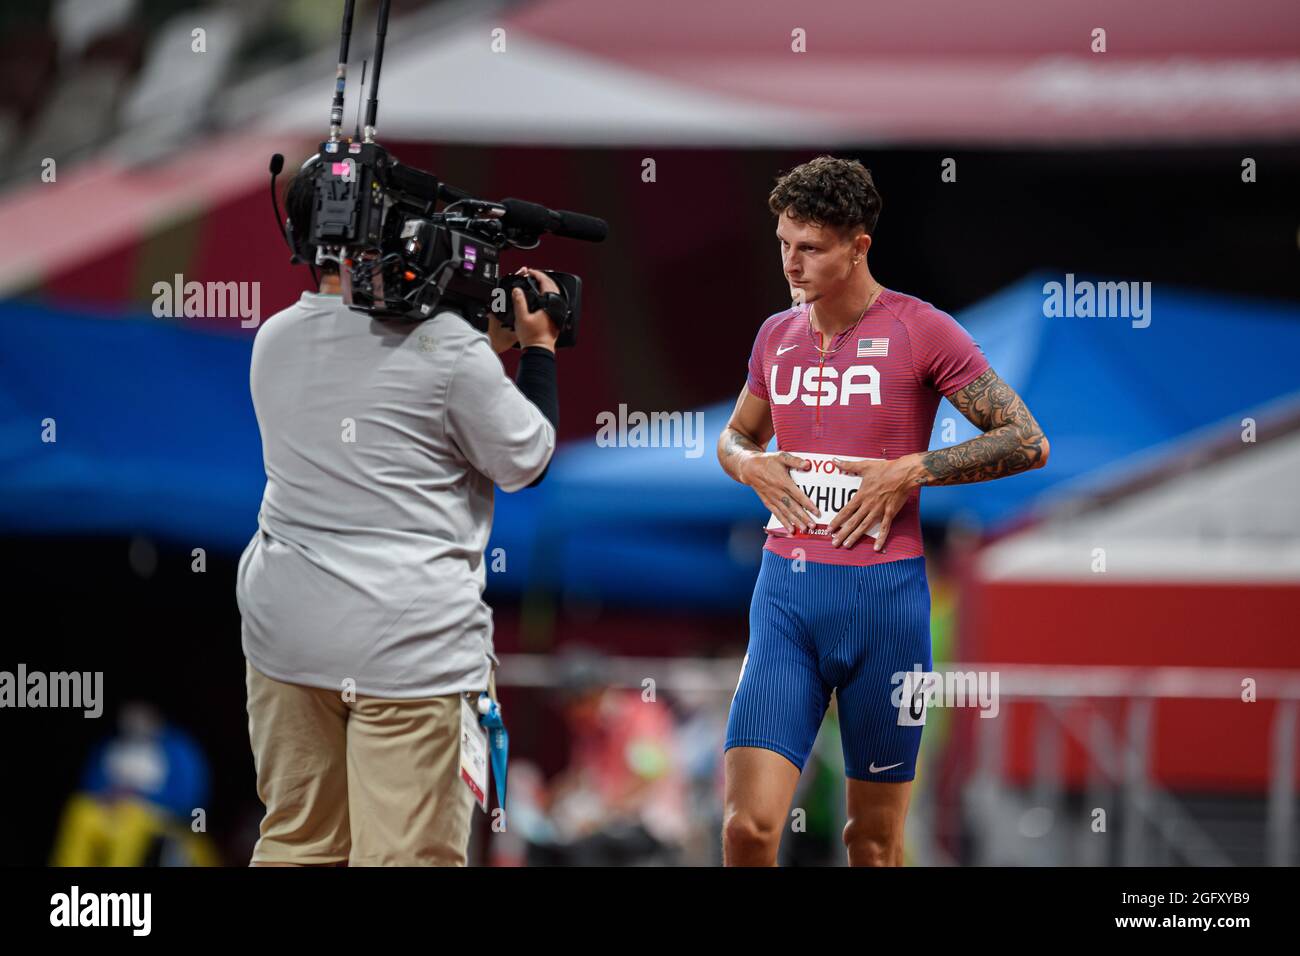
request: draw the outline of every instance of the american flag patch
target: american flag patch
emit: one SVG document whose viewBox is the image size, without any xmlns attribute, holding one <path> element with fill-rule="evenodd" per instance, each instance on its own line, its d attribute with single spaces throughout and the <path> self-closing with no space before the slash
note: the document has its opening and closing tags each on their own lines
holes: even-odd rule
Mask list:
<svg viewBox="0 0 1300 956">
<path fill-rule="evenodd" d="M 857 357 L 887 357 L 889 338 L 864 338 L 858 340 L 857 351 Z"/>
</svg>

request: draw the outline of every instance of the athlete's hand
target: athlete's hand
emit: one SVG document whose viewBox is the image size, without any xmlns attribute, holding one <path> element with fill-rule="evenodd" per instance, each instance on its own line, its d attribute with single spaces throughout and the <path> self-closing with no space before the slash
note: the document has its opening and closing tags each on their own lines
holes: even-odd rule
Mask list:
<svg viewBox="0 0 1300 956">
<path fill-rule="evenodd" d="M 895 460 L 846 461 L 834 459 L 836 466 L 845 473 L 860 476 L 863 480 L 852 498 L 838 513 L 829 525 L 833 543 L 837 546 L 850 548 L 879 521 L 881 529 L 875 539 L 874 550 L 883 551 L 894 518 L 906 502 L 913 488 L 918 487 L 917 473 L 921 455 L 909 455 Z"/>
<path fill-rule="evenodd" d="M 548 314 L 542 310 L 528 312 L 524 291 L 516 289 L 512 291 L 512 300 L 515 317 L 515 327 L 521 348 L 537 345 L 555 351 L 558 329 Z M 551 278 L 542 271 L 525 267 L 521 267 L 515 274 L 531 276 L 540 293 L 559 293 L 559 288 Z"/>
<path fill-rule="evenodd" d="M 755 491 L 769 511 L 773 512 L 787 531 L 806 531 L 816 523 L 815 518 L 821 515 L 820 509 L 797 487 L 790 474 L 790 469 L 809 470 L 812 466 L 809 461 L 786 452 L 764 453 L 750 455 L 740 466 L 740 479 Z"/>
</svg>

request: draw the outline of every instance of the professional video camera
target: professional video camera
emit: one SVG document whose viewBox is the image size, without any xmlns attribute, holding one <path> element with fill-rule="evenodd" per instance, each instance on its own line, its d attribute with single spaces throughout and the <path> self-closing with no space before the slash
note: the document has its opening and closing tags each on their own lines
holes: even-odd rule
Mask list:
<svg viewBox="0 0 1300 956">
<path fill-rule="evenodd" d="M 543 233 L 594 242 L 604 240 L 608 227 L 604 220 L 509 198 L 498 202 L 476 199 L 422 170 L 400 164 L 389 151 L 374 141 L 378 91 L 390 0 L 380 0 L 373 71 L 364 129 L 348 139 L 341 138 L 347 61 L 355 0 L 345 0 L 340 50 L 328 138 L 299 173 L 313 176 L 315 196 L 308 242 L 300 247 L 279 210 L 274 183 L 284 164 L 283 155 L 275 154 L 270 162 L 272 202 L 296 263 L 320 264 L 337 262 L 344 301 L 354 310 L 387 319 L 424 320 L 442 308 L 454 311 L 485 332 L 491 311 L 505 327 L 513 327 L 511 289 L 523 288 L 529 311 L 544 310 L 559 326 L 559 346 L 575 345 L 581 302 L 581 281 L 579 276 L 546 270 L 561 292 L 542 294 L 530 277 L 500 275 L 500 252 L 505 248 L 535 249 Z M 438 201 L 447 203 L 441 212 L 435 211 Z"/>
</svg>

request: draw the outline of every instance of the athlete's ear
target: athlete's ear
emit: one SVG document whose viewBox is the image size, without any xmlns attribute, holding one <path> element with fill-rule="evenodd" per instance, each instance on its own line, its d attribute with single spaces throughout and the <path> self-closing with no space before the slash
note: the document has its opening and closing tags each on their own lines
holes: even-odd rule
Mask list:
<svg viewBox="0 0 1300 956">
<path fill-rule="evenodd" d="M 872 242 L 872 237 L 867 232 L 861 232 L 855 237 L 854 244 L 854 260 L 861 260 L 865 258 Z"/>
</svg>

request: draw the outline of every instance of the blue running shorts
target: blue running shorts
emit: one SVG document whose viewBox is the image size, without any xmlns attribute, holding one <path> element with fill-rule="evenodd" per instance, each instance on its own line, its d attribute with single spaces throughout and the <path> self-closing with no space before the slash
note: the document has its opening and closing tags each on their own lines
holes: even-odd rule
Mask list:
<svg viewBox="0 0 1300 956">
<path fill-rule="evenodd" d="M 913 780 L 923 725 L 899 725 L 899 708 L 891 698 L 901 697 L 902 671 L 933 671 L 930 636 L 930 597 L 923 556 L 864 566 L 843 566 L 803 561 L 798 563 L 765 550 L 751 603 L 749 644 L 730 709 L 724 750 L 739 746 L 761 747 L 780 753 L 802 770 L 811 751 L 833 691 L 837 698 L 846 776 L 856 779 L 893 782 Z"/>
</svg>

